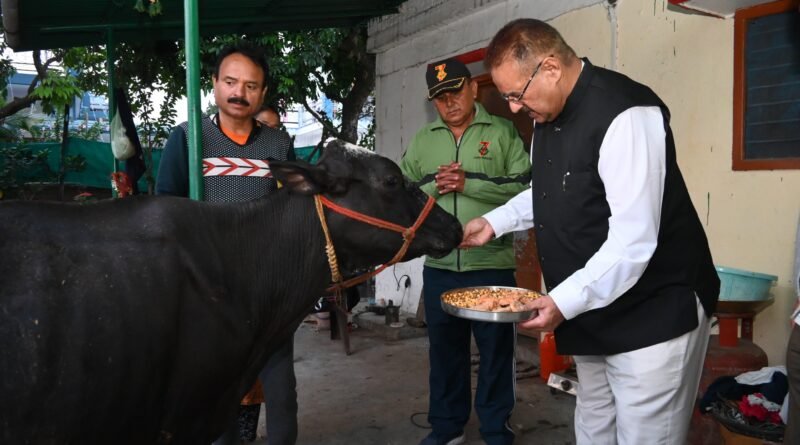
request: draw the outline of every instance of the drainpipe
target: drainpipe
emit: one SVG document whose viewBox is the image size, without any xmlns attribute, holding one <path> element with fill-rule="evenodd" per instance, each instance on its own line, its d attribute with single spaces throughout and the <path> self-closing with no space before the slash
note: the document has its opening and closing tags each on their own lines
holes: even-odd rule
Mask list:
<svg viewBox="0 0 800 445">
<path fill-rule="evenodd" d="M 608 12 L 611 38 L 611 42 L 610 64 L 609 69 L 613 70 L 617 70 L 618 58 L 618 27 L 616 10 L 617 0 L 606 0 L 605 6 Z"/>
</svg>

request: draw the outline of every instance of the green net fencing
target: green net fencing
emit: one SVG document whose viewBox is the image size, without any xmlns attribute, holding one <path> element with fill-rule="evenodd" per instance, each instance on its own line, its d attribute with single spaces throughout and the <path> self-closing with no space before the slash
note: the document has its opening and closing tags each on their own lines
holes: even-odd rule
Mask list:
<svg viewBox="0 0 800 445">
<path fill-rule="evenodd" d="M 81 156 L 85 161 L 85 168 L 80 171 L 71 171 L 66 173 L 65 182 L 71 184 L 78 184 L 89 187 L 111 189 L 111 174 L 114 170 L 114 160 L 110 143 L 93 141 L 76 138 L 68 138 L 66 156 Z M 14 146 L 27 148 L 33 152 L 47 151 L 47 163 L 51 172 L 40 170 L 35 170 L 25 174 L 24 180 L 30 182 L 50 182 L 54 180 L 51 173 L 60 171 L 61 143 L 57 142 L 47 142 L 45 143 L 30 143 L 18 144 L 2 143 L 0 147 L 10 147 Z M 162 151 L 161 149 L 152 149 L 153 178 L 155 178 Z M 147 191 L 147 182 L 144 174 L 138 183 L 139 190 Z M 124 171 L 124 161 L 120 161 L 119 166 L 120 171 Z M 1 165 L 4 159 L 0 159 Z"/>
<path fill-rule="evenodd" d="M 110 143 L 93 141 L 76 138 L 68 138 L 66 155 L 78 155 L 85 159 L 85 168 L 80 171 L 67 172 L 65 176 L 65 183 L 105 189 L 111 189 L 111 174 L 114 170 L 114 160 Z M 32 143 L 18 144 L 0 143 L 0 147 L 23 146 L 34 152 L 47 151 L 47 162 L 51 172 L 47 172 L 43 170 L 36 170 L 26 173 L 24 180 L 28 182 L 50 182 L 55 181 L 51 174 L 60 170 L 61 146 L 60 142 L 49 142 L 45 143 Z M 296 159 L 312 163 L 318 160 L 320 153 L 314 150 L 315 146 L 295 147 Z M 152 150 L 152 177 L 156 178 L 163 150 L 159 148 Z M 148 188 L 146 177 L 144 174 L 138 183 L 140 192 L 146 192 Z M 119 161 L 119 171 L 124 171 L 124 161 Z M 4 159 L 0 159 L 1 166 Z"/>
<path fill-rule="evenodd" d="M 314 164 L 319 158 L 320 154 L 320 150 L 314 150 L 316 146 L 312 145 L 313 146 L 295 147 L 294 149 L 297 160 L 301 160 Z"/>
</svg>

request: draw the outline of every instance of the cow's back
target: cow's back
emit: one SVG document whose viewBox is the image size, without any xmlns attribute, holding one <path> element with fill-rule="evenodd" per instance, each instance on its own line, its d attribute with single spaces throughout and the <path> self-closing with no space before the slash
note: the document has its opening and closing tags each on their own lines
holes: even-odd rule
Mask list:
<svg viewBox="0 0 800 445">
<path fill-rule="evenodd" d="M 95 431 L 92 440 L 103 439 L 118 443 L 121 439 L 112 435 L 117 431 L 140 431 L 144 436 L 130 438 L 132 444 L 152 441 L 152 432 L 158 430 L 160 414 L 152 408 L 162 406 L 172 360 L 169 351 L 177 339 L 175 320 L 181 305 L 175 289 L 182 286 L 181 255 L 173 240 L 177 233 L 168 220 L 160 217 L 162 205 L 155 201 L 136 206 L 135 199 L 98 204 L 70 205 L 21 202 L 0 204 L 0 336 L 4 343 L 0 351 L 0 431 L 0 443 L 12 443 L 22 437 L 34 443 L 45 443 L 54 435 L 60 442 L 86 443 L 80 431 Z M 80 411 L 71 407 L 87 407 Z"/>
</svg>

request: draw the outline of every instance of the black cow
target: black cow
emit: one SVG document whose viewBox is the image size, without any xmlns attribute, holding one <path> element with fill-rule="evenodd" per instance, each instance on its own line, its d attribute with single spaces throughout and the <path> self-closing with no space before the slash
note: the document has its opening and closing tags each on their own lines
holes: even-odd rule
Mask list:
<svg viewBox="0 0 800 445">
<path fill-rule="evenodd" d="M 0 444 L 209 444 L 235 416 L 238 403 L 270 355 L 291 333 L 330 283 L 331 274 L 324 249 L 324 237 L 311 194 L 320 193 L 341 206 L 404 226 L 412 226 L 426 201 L 423 192 L 406 184 L 396 164 L 355 146 L 333 143 L 316 166 L 300 162 L 273 162 L 270 169 L 286 187 L 268 198 L 241 204 L 213 204 L 172 197 L 136 197 L 85 205 L 32 202 L 0 203 Z M 402 236 L 326 210 L 327 220 L 343 275 L 390 260 L 401 247 Z M 425 255 L 442 256 L 455 247 L 462 237 L 458 220 L 435 206 L 418 232 L 404 259 Z"/>
</svg>

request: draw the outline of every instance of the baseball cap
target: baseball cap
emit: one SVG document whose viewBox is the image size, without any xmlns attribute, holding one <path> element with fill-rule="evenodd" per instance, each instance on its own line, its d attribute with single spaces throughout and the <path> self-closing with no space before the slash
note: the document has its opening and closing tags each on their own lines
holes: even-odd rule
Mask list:
<svg viewBox="0 0 800 445">
<path fill-rule="evenodd" d="M 428 89 L 428 100 L 431 100 L 441 93 L 447 91 L 460 90 L 463 86 L 466 80 L 471 79 L 471 74 L 465 64 L 454 58 L 450 58 L 428 65 L 426 73 L 426 78 Z"/>
</svg>

